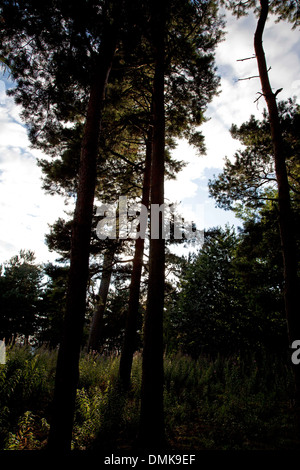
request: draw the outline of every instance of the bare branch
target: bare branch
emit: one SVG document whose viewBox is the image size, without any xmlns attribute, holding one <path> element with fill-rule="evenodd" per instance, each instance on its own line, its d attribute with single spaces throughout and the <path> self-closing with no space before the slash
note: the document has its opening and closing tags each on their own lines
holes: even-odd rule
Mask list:
<svg viewBox="0 0 300 470">
<path fill-rule="evenodd" d="M 259 99 L 263 96 L 264 96 L 264 94 L 260 92 L 258 92 L 256 93 L 260 95 L 254 102 L 254 103 L 258 102 Z"/>
<path fill-rule="evenodd" d="M 238 81 L 249 80 L 255 78 L 260 78 L 260 76 L 258 75 L 254 76 L 252 76 L 244 78 L 238 79 Z M 271 67 L 268 67 L 270 68 L 267 70 L 268 73 L 271 69 Z"/>
<path fill-rule="evenodd" d="M 252 76 L 244 78 L 241 78 L 237 80 L 239 81 L 250 80 L 254 78 L 259 78 L 259 75 L 255 75 L 257 76 Z"/>
<path fill-rule="evenodd" d="M 237 62 L 249 60 L 254 59 L 256 58 L 255 54 L 254 56 L 241 59 L 237 59 Z"/>
</svg>

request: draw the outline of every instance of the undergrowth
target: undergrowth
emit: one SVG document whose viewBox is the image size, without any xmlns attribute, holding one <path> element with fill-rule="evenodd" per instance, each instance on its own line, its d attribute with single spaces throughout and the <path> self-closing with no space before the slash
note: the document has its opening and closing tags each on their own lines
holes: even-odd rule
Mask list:
<svg viewBox="0 0 300 470">
<path fill-rule="evenodd" d="M 204 356 L 195 360 L 187 356 L 179 354 L 165 357 L 165 379 L 164 394 L 166 433 L 171 447 L 182 451 L 226 449 L 294 449 L 299 445 L 294 424 L 291 402 L 293 395 L 293 380 L 290 369 L 281 359 L 265 354 L 244 358 L 238 357 L 210 359 Z M 80 360 L 80 378 L 78 386 L 72 448 L 78 450 L 114 447 L 121 448 L 130 447 L 135 439 L 139 420 L 142 358 L 140 354 L 135 354 L 132 371 L 132 386 L 127 396 L 122 395 L 117 386 L 119 358 L 83 353 Z M 49 429 L 57 353 L 43 348 L 34 351 L 25 347 L 13 347 L 7 351 L 7 363 L 0 366 L 0 450 L 37 450 L 45 448 Z"/>
</svg>

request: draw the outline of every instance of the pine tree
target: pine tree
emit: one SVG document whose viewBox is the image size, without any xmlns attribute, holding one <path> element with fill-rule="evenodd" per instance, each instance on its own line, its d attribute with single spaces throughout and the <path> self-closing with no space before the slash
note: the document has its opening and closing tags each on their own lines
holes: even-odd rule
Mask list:
<svg viewBox="0 0 300 470">
<path fill-rule="evenodd" d="M 300 337 L 300 319 L 297 296 L 299 289 L 299 280 L 297 271 L 296 246 L 296 240 L 288 179 L 284 141 L 277 103 L 277 95 L 281 90 L 273 91 L 270 82 L 263 44 L 263 35 L 269 11 L 278 15 L 278 19 L 286 19 L 292 22 L 294 27 L 299 26 L 299 7 L 298 2 L 290 1 L 284 2 L 276 0 L 261 0 L 257 2 L 228 2 L 228 4 L 238 16 L 245 13 L 248 7 L 254 7 L 258 15 L 257 27 L 254 36 L 254 48 L 263 95 L 266 102 L 268 111 L 271 137 L 273 149 L 274 161 L 278 192 L 279 225 L 282 251 L 285 287 L 284 292 L 285 307 L 290 345 Z M 294 366 L 295 384 L 296 388 L 295 395 L 297 421 L 300 429 L 300 370 Z"/>
<path fill-rule="evenodd" d="M 136 349 L 137 337 L 136 330 L 137 330 L 139 307 L 141 278 L 142 276 L 143 260 L 145 240 L 145 234 L 136 238 L 135 248 L 129 292 L 129 298 L 124 340 L 120 360 L 119 376 L 120 380 L 121 388 L 126 391 L 129 389 L 133 355 Z M 141 204 L 149 210 L 150 190 L 151 162 L 152 160 L 152 137 L 150 134 L 146 144 L 146 153 L 142 199 Z M 138 226 L 138 231 L 142 230 L 142 226 Z"/>
<path fill-rule="evenodd" d="M 107 31 L 107 37 L 103 38 L 104 48 L 100 61 L 92 81 L 82 146 L 79 170 L 77 197 L 72 229 L 71 255 L 66 310 L 64 324 L 64 335 L 60 345 L 56 374 L 54 401 L 52 415 L 52 420 L 49 437 L 49 448 L 67 450 L 71 442 L 76 391 L 79 376 L 78 367 L 86 303 L 86 290 L 88 277 L 89 253 L 94 198 L 96 182 L 96 162 L 98 154 L 98 145 L 100 133 L 101 117 L 106 88 L 117 44 L 117 28 L 115 24 L 113 30 Z"/>
<path fill-rule="evenodd" d="M 142 383 L 141 410 L 139 434 L 139 445 L 152 447 L 161 446 L 164 441 L 163 380 L 163 322 L 164 292 L 165 244 L 163 236 L 162 218 L 160 215 L 159 228 L 159 238 L 150 238 L 149 273 L 147 306 L 144 325 L 143 368 Z M 165 52 L 167 1 L 160 2 L 154 0 L 152 7 L 152 38 L 155 57 L 155 72 L 153 84 L 153 125 L 152 148 L 151 180 L 150 189 L 152 207 L 156 204 L 159 208 L 164 202 L 165 118 L 164 90 L 165 74 Z M 150 218 L 150 224 L 154 223 Z"/>
<path fill-rule="evenodd" d="M 0 16 L 7 29 L 1 33 L 1 55 L 10 66 L 18 85 L 13 92 L 17 103 L 23 105 L 23 117 L 29 125 L 31 143 L 56 154 L 63 153 L 65 158 L 62 166 L 42 164 L 49 174 L 49 188 L 59 188 L 68 161 L 74 161 L 73 170 L 68 181 L 69 188 L 76 196 L 76 206 L 72 227 L 71 259 L 64 334 L 58 359 L 53 419 L 49 442 L 51 448 L 68 449 L 70 445 L 75 394 L 78 377 L 78 363 L 85 311 L 93 207 L 96 185 L 99 173 L 99 162 L 104 163 L 105 159 L 98 159 L 99 148 L 105 153 L 107 149 L 128 163 L 126 152 L 116 152 L 108 141 L 118 134 L 114 131 L 123 127 L 128 133 L 141 127 L 139 121 L 116 111 L 110 114 L 110 107 L 103 107 L 109 74 L 113 86 L 124 83 L 127 72 L 131 79 L 126 91 L 120 87 L 120 95 L 128 92 L 136 103 L 132 108 L 145 123 L 142 133 L 147 134 L 149 130 L 149 97 L 154 79 L 158 84 L 159 52 L 158 44 L 153 50 L 153 35 L 148 28 L 152 12 L 147 2 L 114 2 L 92 0 L 78 3 L 75 8 L 71 3 L 49 1 L 42 5 L 30 0 L 20 6 L 11 1 L 6 2 Z M 220 37 L 215 2 L 187 2 L 182 6 L 180 2 L 170 2 L 171 10 L 168 39 L 168 50 L 163 72 L 169 78 L 165 81 L 166 91 L 162 90 L 162 98 L 168 97 L 168 107 L 162 111 L 169 117 L 160 128 L 160 136 L 153 145 L 153 150 L 159 147 L 152 175 L 152 199 L 163 202 L 164 155 L 165 143 L 173 145 L 172 138 L 165 139 L 165 126 L 168 136 L 184 137 L 203 150 L 203 138 L 195 128 L 202 122 L 206 103 L 215 93 L 218 82 L 213 65 L 213 49 Z M 135 156 L 140 144 L 140 136 L 131 140 L 130 150 Z M 140 85 L 149 91 L 144 95 L 146 107 L 140 106 Z M 163 301 L 163 281 L 160 285 L 160 309 Z M 159 192 L 154 189 L 156 171 L 158 176 Z M 160 271 L 162 279 L 164 253 L 162 253 Z M 156 244 L 160 251 L 163 244 L 160 239 Z M 111 126 L 107 125 L 106 116 L 110 116 Z M 137 96 L 134 87 L 135 83 L 139 83 Z M 204 29 L 201 21 L 205 15 L 206 19 Z M 117 67 L 111 72 L 113 59 Z M 158 120 L 161 113 L 153 110 Z M 118 43 L 119 47 L 117 58 L 115 52 Z M 75 136 L 72 146 L 68 143 Z M 136 73 L 143 69 L 143 74 Z"/>
</svg>

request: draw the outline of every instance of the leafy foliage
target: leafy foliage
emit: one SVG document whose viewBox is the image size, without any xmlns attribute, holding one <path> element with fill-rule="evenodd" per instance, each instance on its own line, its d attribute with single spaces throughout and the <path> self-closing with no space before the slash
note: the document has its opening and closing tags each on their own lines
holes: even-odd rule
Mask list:
<svg viewBox="0 0 300 470">
<path fill-rule="evenodd" d="M 168 336 L 167 347 L 171 350 L 180 350 L 197 358 L 201 352 L 226 355 L 239 351 L 254 350 L 261 347 L 265 347 L 278 351 L 286 347 L 286 330 L 282 297 L 282 289 L 281 260 L 278 241 L 279 234 L 274 221 L 267 218 L 261 223 L 249 222 L 238 237 L 228 226 L 225 230 L 218 228 L 206 232 L 204 247 L 186 263 L 182 273 L 178 291 L 168 306 L 166 325 Z"/>
<path fill-rule="evenodd" d="M 0 270 L 0 299 L 1 307 L 0 330 L 0 338 L 6 338 L 7 342 L 18 336 L 22 336 L 28 339 L 37 329 L 40 313 L 40 303 L 42 291 L 42 268 L 34 263 L 35 256 L 33 252 L 21 250 L 19 254 L 11 258 Z"/>
<path fill-rule="evenodd" d="M 284 20 L 286 20 L 293 24 L 293 28 L 299 27 L 300 9 L 299 0 L 288 0 L 284 1 L 280 0 L 269 0 L 269 6 L 270 12 L 275 15 L 277 22 Z M 253 10 L 256 14 L 259 14 L 260 8 L 260 4 L 259 0 L 248 0 L 244 1 L 240 0 L 221 0 L 221 4 L 232 11 L 233 14 L 238 18 L 248 14 L 249 10 Z"/>
</svg>

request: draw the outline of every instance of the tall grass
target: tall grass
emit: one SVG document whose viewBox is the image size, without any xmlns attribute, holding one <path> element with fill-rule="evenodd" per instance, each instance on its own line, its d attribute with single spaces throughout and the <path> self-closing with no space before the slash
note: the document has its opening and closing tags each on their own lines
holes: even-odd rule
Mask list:
<svg viewBox="0 0 300 470">
<path fill-rule="evenodd" d="M 170 444 L 175 449 L 188 451 L 206 449 L 291 449 L 298 445 L 291 407 L 291 399 L 293 392 L 293 382 L 290 368 L 281 359 L 261 354 L 258 359 L 254 356 L 247 358 L 236 357 L 211 359 L 203 356 L 196 360 L 184 355 L 165 356 L 165 385 L 164 392 L 166 432 Z M 140 354 L 135 354 L 132 371 L 132 388 L 126 396 L 121 393 L 117 385 L 119 358 L 114 356 L 108 357 L 83 353 L 80 360 L 80 380 L 78 386 L 72 448 L 81 450 L 111 446 L 122 448 L 131 446 L 135 438 L 139 420 L 142 360 Z M 56 362 L 56 352 L 42 348 L 33 352 L 27 347 L 14 347 L 9 350 L 7 363 L 0 366 L 0 449 L 43 449 L 46 445 L 49 428 Z"/>
<path fill-rule="evenodd" d="M 259 361 L 253 357 L 246 359 L 235 357 L 225 359 L 220 357 L 214 360 L 202 357 L 195 361 L 187 357 L 178 356 L 166 360 L 165 373 L 166 382 L 165 399 L 165 407 L 167 418 L 169 436 L 174 440 L 174 444 L 182 447 L 202 449 L 278 449 L 298 447 L 297 434 L 292 415 L 291 402 L 293 391 L 293 380 L 290 368 L 277 358 L 264 355 Z"/>
</svg>

